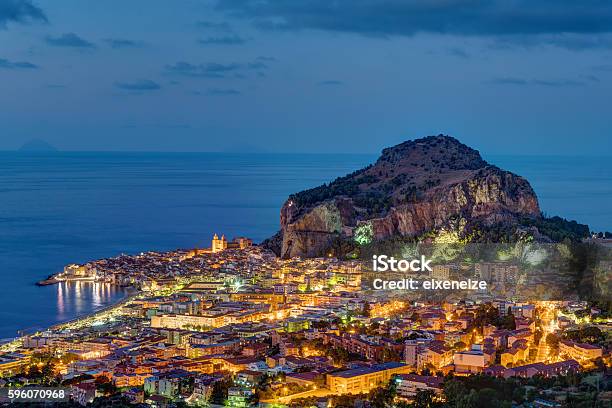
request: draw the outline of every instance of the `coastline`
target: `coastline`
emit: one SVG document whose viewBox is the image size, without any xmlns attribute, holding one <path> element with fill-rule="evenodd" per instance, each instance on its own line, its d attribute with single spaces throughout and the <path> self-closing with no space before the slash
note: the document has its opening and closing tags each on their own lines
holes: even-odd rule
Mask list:
<svg viewBox="0 0 612 408">
<path fill-rule="evenodd" d="M 101 280 L 97 280 L 95 277 L 89 276 L 61 278 L 59 277 L 65 274 L 65 272 L 59 272 L 54 274 L 49 275 L 46 279 L 40 280 L 35 283 L 38 286 L 49 286 L 60 283 L 65 282 L 88 282 L 97 283 L 95 282 L 112 283 L 110 282 Z"/>
<path fill-rule="evenodd" d="M 245 235 L 260 241 L 272 235 L 278 227 L 278 208 L 291 192 L 330 181 L 339 175 L 349 173 L 374 161 L 378 154 L 333 157 L 312 155 L 293 156 L 277 155 L 271 160 L 256 154 L 245 158 L 222 154 L 207 155 L 208 160 L 201 160 L 198 155 L 188 160 L 182 155 L 148 154 L 123 154 L 65 153 L 52 160 L 31 161 L 6 153 L 7 172 L 23 174 L 24 179 L 7 180 L 6 210 L 15 214 L 25 214 L 27 218 L 15 218 L 7 224 L 1 254 L 6 291 L 1 308 L 7 312 L 2 338 L 13 338 L 23 328 L 36 328 L 73 318 L 77 313 L 56 317 L 56 303 L 54 294 L 47 294 L 33 283 L 61 271 L 70 261 L 85 262 L 123 253 L 135 254 L 152 249 L 167 251 L 180 247 L 203 246 L 215 231 L 224 231 L 228 236 Z M 568 161 L 560 157 L 508 155 L 496 161 L 498 156 L 489 156 L 499 166 L 527 177 L 538 193 L 544 211 L 583 220 L 597 230 L 612 229 L 609 223 L 610 196 L 604 186 L 610 175 L 608 158 L 589 160 L 580 157 Z M 66 216 L 59 225 L 52 219 L 45 218 L 49 205 L 60 201 L 65 204 Z M 23 191 L 27 194 L 47 194 L 50 201 L 22 203 L 17 192 Z M 212 173 L 220 179 L 232 176 L 233 185 L 204 183 L 203 175 Z M 105 201 L 99 201 L 97 192 L 116 187 L 127 194 L 103 195 Z M 236 195 L 253 196 L 254 202 L 236 206 Z M 41 186 L 34 170 L 42 170 L 47 176 L 47 183 Z M 88 208 L 87 214 L 94 215 L 100 224 L 91 224 L 80 208 Z M 142 213 L 139 203 L 153 203 L 150 212 Z M 128 185 L 141 185 L 138 194 L 129 194 Z M 89 183 L 81 184 L 73 177 L 87 174 Z M 128 160 L 135 172 L 123 172 L 121 167 Z M 308 180 L 301 179 L 304 168 L 313 168 Z M 142 186 L 139 174 L 146 174 L 151 183 Z M 172 168 L 177 172 L 152 172 L 157 168 L 163 169 Z M 13 271 L 21 278 L 18 283 L 11 278 Z M 42 217 L 36 224 L 29 221 L 30 217 Z M 184 182 L 174 186 L 176 176 Z M 101 234 L 99 225 L 104 225 L 103 240 Z M 116 217 L 116 211 L 122 211 L 123 217 Z M 571 193 L 576 189 L 582 193 L 578 196 Z M 144 230 L 141 225 L 156 225 Z M 237 223 L 236 219 L 253 221 Z M 120 184 L 109 185 L 111 179 Z M 195 190 L 185 185 L 198 186 Z"/>
<path fill-rule="evenodd" d="M 58 274 L 54 274 L 50 275 L 46 278 L 35 283 L 36 286 L 48 286 L 60 283 L 61 282 L 63 282 L 56 278 Z"/>
<path fill-rule="evenodd" d="M 106 313 L 119 308 L 129 303 L 143 293 L 143 292 L 134 288 L 131 288 L 135 293 L 130 293 L 129 289 L 125 296 L 110 304 L 94 311 L 75 317 L 69 320 L 57 323 L 44 329 L 43 331 L 52 330 L 61 330 L 67 328 L 64 326 L 80 323 L 84 323 L 91 320 L 93 323 L 99 315 Z"/>
<path fill-rule="evenodd" d="M 67 328 L 64 326 L 75 325 L 82 325 L 83 323 L 96 321 L 99 315 L 110 312 L 127 304 L 143 293 L 143 292 L 133 287 L 127 287 L 125 295 L 113 302 L 100 308 L 74 317 L 70 319 L 55 323 L 36 330 L 33 333 L 25 334 L 11 338 L 0 339 L 0 349 L 10 347 L 11 344 L 19 342 L 25 337 L 35 335 L 37 333 L 54 330 L 61 330 Z M 38 285 L 40 281 L 35 284 L 37 286 L 47 286 L 52 284 L 42 285 Z M 52 283 L 55 284 L 65 282 L 66 281 L 59 281 Z"/>
</svg>

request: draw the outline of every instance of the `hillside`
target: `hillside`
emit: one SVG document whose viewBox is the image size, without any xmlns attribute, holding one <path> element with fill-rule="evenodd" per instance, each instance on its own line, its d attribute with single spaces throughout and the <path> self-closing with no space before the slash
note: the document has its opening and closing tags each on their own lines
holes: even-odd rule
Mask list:
<svg viewBox="0 0 612 408">
<path fill-rule="evenodd" d="M 325 254 L 332 244 L 340 240 L 365 241 L 378 241 L 396 237 L 409 237 L 416 238 L 451 230 L 461 239 L 487 241 L 491 242 L 516 232 L 517 227 L 523 225 L 544 240 L 550 239 L 538 233 L 537 226 L 544 222 L 536 195 L 526 179 L 485 162 L 477 151 L 448 136 L 439 135 L 408 141 L 383 150 L 378 160 L 372 165 L 318 187 L 290 195 L 282 207 L 280 217 L 281 231 L 265 243 L 283 257 L 303 256 L 310 257 Z"/>
<path fill-rule="evenodd" d="M 58 150 L 46 141 L 39 139 L 32 139 L 23 144 L 19 149 L 20 152 L 54 152 Z"/>
</svg>

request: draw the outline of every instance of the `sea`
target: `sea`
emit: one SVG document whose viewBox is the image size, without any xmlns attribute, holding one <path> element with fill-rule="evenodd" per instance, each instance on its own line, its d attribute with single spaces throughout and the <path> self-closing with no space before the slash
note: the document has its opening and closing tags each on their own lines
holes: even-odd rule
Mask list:
<svg viewBox="0 0 612 408">
<path fill-rule="evenodd" d="M 289 194 L 327 182 L 373 162 L 377 155 L 319 154 L 141 153 L 58 152 L 44 153 L 0 152 L 0 339 L 7 339 L 87 314 L 116 302 L 126 296 L 126 290 L 111 285 L 86 282 L 38 287 L 35 282 L 61 270 L 69 263 L 82 263 L 95 259 L 152 250 L 164 251 L 179 248 L 208 247 L 214 233 L 228 237 L 247 236 L 258 242 L 274 234 L 279 229 L 279 209 Z M 612 230 L 612 157 L 500 156 L 484 156 L 489 162 L 523 176 L 531 182 L 547 215 L 558 215 L 590 225 L 593 230 Z"/>
</svg>

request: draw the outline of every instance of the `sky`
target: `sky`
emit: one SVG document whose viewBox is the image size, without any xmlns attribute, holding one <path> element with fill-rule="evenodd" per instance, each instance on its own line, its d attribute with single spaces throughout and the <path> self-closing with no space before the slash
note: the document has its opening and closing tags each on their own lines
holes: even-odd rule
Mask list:
<svg viewBox="0 0 612 408">
<path fill-rule="evenodd" d="M 612 151 L 612 2 L 595 0 L 290 0 L 0 0 L 0 150 L 15 150 L 30 139 L 43 139 L 61 150 L 88 151 L 174 151 L 372 153 L 405 140 L 441 133 L 451 135 L 487 154 L 606 155 Z"/>
</svg>

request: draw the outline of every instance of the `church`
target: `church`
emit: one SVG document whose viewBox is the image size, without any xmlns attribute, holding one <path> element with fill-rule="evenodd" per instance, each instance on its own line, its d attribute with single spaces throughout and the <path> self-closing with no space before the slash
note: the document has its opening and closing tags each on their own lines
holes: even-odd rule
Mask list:
<svg viewBox="0 0 612 408">
<path fill-rule="evenodd" d="M 221 252 L 227 249 L 244 249 L 252 246 L 253 244 L 251 239 L 243 237 L 239 237 L 235 238 L 229 243 L 223 234 L 220 239 L 217 234 L 214 234 L 212 241 L 211 249 L 212 253 L 216 253 Z"/>
</svg>

